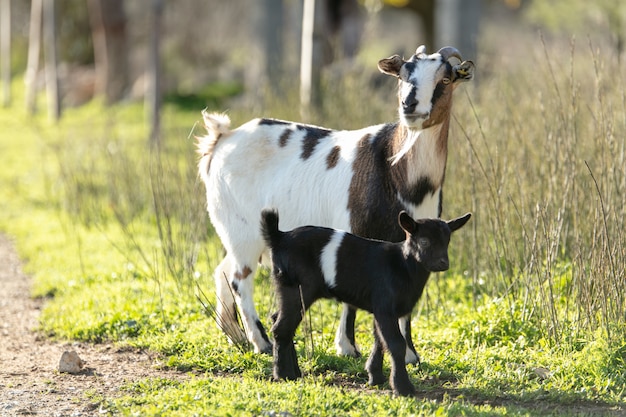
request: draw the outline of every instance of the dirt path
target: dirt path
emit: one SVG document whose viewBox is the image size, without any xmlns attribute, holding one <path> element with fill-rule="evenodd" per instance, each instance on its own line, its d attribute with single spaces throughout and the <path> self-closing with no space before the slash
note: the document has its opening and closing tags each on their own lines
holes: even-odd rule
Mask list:
<svg viewBox="0 0 626 417">
<path fill-rule="evenodd" d="M 10 240 L 5 235 L 0 235 L 0 416 L 83 416 L 102 415 L 106 412 L 103 400 L 121 395 L 119 388 L 124 383 L 146 377 L 157 376 L 182 378 L 181 374 L 154 369 L 155 358 L 144 352 L 119 349 L 112 345 L 94 345 L 82 343 L 55 343 L 38 335 L 33 329 L 37 327 L 42 301 L 30 298 L 30 278 L 22 272 L 20 261 Z M 75 374 L 59 373 L 57 369 L 62 353 L 67 350 L 75 350 L 85 363 L 81 372 Z"/>
</svg>

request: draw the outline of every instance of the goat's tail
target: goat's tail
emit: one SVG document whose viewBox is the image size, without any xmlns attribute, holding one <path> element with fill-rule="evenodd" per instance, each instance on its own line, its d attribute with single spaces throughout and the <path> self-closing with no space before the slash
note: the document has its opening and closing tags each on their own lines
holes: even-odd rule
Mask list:
<svg viewBox="0 0 626 417">
<path fill-rule="evenodd" d="M 271 248 L 277 247 L 280 241 L 282 236 L 282 232 L 278 229 L 279 219 L 278 212 L 274 209 L 264 209 L 261 214 L 261 232 L 264 239 L 267 245 Z"/>
<path fill-rule="evenodd" d="M 231 134 L 230 126 L 231 124 L 230 118 L 226 114 L 214 113 L 209 113 L 205 108 L 202 112 L 204 123 L 208 133 L 206 136 L 199 137 L 197 143 L 198 153 L 203 157 L 201 158 L 207 157 L 210 159 L 218 142 L 222 137 Z"/>
</svg>

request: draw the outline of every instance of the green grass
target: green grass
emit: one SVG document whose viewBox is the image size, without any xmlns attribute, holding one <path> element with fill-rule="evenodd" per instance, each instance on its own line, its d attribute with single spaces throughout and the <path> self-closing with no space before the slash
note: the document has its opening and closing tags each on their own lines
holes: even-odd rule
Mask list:
<svg viewBox="0 0 626 417">
<path fill-rule="evenodd" d="M 196 175 L 193 136 L 201 134 L 200 113 L 172 99 L 164 108 L 164 139 L 162 147 L 149 149 L 141 105 L 129 104 L 106 108 L 96 102 L 67 112 L 59 124 L 52 124 L 42 115 L 30 118 L 23 113 L 16 80 L 13 107 L 0 110 L 0 211 L 0 229 L 14 237 L 28 273 L 34 277 L 33 295 L 49 298 L 41 316 L 41 331 L 53 338 L 130 345 L 157 352 L 159 366 L 194 375 L 190 380 L 146 379 L 124 386 L 120 398 L 94 398 L 115 415 L 349 415 L 524 416 L 551 415 L 617 415 L 626 405 L 623 400 L 626 383 L 626 302 L 624 298 L 626 181 L 625 164 L 626 104 L 623 73 L 613 61 L 585 47 L 563 48 L 556 44 L 537 48 L 526 55 L 523 65 L 510 65 L 488 50 L 477 61 L 479 85 L 460 88 L 456 95 L 444 205 L 445 218 L 473 211 L 472 221 L 451 244 L 452 270 L 434 276 L 415 312 L 412 328 L 423 364 L 408 371 L 419 392 L 415 399 L 393 398 L 388 387 L 369 388 L 363 359 L 337 358 L 332 345 L 340 307 L 331 301 L 314 305 L 296 339 L 304 379 L 295 382 L 271 383 L 271 358 L 246 351 L 228 343 L 203 303 L 214 303 L 211 272 L 221 257 L 221 247 L 205 217 L 203 188 Z M 393 119 L 393 82 L 379 91 L 363 89 L 365 77 L 345 77 L 323 109 L 308 121 L 332 127 L 358 127 Z M 266 271 L 256 276 L 256 301 L 262 319 L 267 325 L 275 304 Z M 295 104 L 268 97 L 264 116 L 299 119 Z M 371 344 L 371 316 L 360 313 L 357 322 L 357 340 L 366 356 Z M 230 113 L 235 125 L 259 114 L 243 107 Z M 234 86 L 215 86 L 206 91 L 235 93 Z M 371 103 L 355 115 L 353 103 Z"/>
</svg>

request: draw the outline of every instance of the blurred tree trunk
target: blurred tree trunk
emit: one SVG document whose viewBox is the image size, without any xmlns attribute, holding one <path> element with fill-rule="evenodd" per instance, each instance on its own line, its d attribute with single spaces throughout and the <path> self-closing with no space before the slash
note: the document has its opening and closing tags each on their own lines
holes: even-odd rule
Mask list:
<svg viewBox="0 0 626 417">
<path fill-rule="evenodd" d="M 32 0 L 31 4 L 31 8 L 29 34 L 29 42 L 27 63 L 27 67 L 25 76 L 26 98 L 26 109 L 29 114 L 34 114 L 36 110 L 37 79 L 38 75 L 41 46 L 41 33 L 43 0 Z"/>
<path fill-rule="evenodd" d="M 55 10 L 56 0 L 45 0 L 43 3 L 43 29 L 46 82 L 49 117 L 56 122 L 60 118 L 61 114 L 59 87 L 59 82 L 57 70 L 56 28 Z"/>
<path fill-rule="evenodd" d="M 269 83 L 269 87 L 276 92 L 280 91 L 283 72 L 283 47 L 284 11 L 283 0 L 263 0 L 263 13 L 264 13 L 262 25 L 263 37 L 264 69 L 264 73 Z"/>
<path fill-rule="evenodd" d="M 0 56 L 2 79 L 3 88 L 2 99 L 3 106 L 9 106 L 11 99 L 11 5 L 10 0 L 0 0 Z"/>
<path fill-rule="evenodd" d="M 124 97 L 128 86 L 128 67 L 126 33 L 126 18 L 123 6 L 123 0 L 89 0 L 88 4 L 93 41 L 96 75 L 95 94 L 104 94 L 106 104 L 111 104 L 120 100 Z"/>
<path fill-rule="evenodd" d="M 443 46 L 450 45 L 456 47 L 464 56 L 475 60 L 477 52 L 477 40 L 482 9 L 482 0 L 439 0 L 436 2 L 435 15 L 435 39 L 436 45 L 432 50 L 436 50 Z"/>
<path fill-rule="evenodd" d="M 324 64 L 324 35 L 325 15 L 322 0 L 304 0 L 301 46 L 300 77 L 300 95 L 301 113 L 303 118 L 308 118 L 311 110 L 321 108 L 321 69 Z"/>
<path fill-rule="evenodd" d="M 161 91 L 160 87 L 161 81 L 160 48 L 161 22 L 163 9 L 163 0 L 152 0 L 150 15 L 151 29 L 150 50 L 148 59 L 147 70 L 145 98 L 145 107 L 147 110 L 150 127 L 150 134 L 149 141 L 151 146 L 155 146 L 160 144 L 160 123 Z"/>
</svg>

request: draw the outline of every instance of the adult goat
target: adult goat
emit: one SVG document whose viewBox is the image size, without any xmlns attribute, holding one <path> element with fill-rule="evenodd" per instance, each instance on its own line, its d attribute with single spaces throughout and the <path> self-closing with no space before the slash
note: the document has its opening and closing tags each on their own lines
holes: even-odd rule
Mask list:
<svg viewBox="0 0 626 417">
<path fill-rule="evenodd" d="M 273 207 L 283 213 L 283 226 L 288 230 L 308 223 L 344 230 L 360 236 L 398 242 L 404 239 L 404 232 L 393 218 L 404 209 L 414 218 L 440 217 L 441 213 L 442 193 L 448 150 L 448 133 L 453 91 L 460 82 L 473 79 L 474 63 L 463 60 L 459 51 L 451 46 L 429 55 L 421 45 L 408 61 L 397 55 L 378 61 L 379 70 L 398 79 L 399 122 L 370 126 L 359 130 L 341 131 L 286 121 L 264 118 L 252 120 L 231 131 L 228 115 L 202 112 L 208 135 L 199 138 L 199 174 L 206 186 L 207 204 L 210 219 L 226 250 L 226 255 L 215 271 L 218 324 L 233 341 L 249 339 L 256 352 L 271 352 L 272 346 L 256 311 L 253 300 L 253 279 L 256 266 L 266 247 L 258 228 L 262 208 Z M 356 356 L 360 354 L 354 340 L 355 310 L 345 304 L 335 342 L 339 354 Z M 406 362 L 419 362 L 410 337 L 410 316 L 401 319 L 400 327 L 407 342 Z M 237 306 L 241 315 L 245 334 L 237 324 Z M 450 63 L 454 57 L 459 63 Z"/>
</svg>

